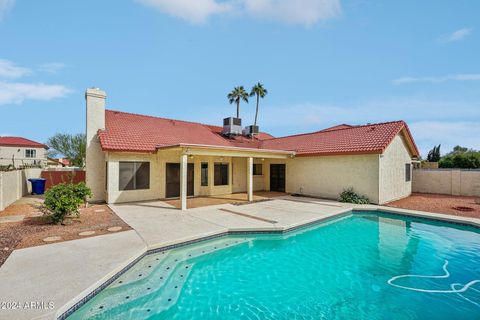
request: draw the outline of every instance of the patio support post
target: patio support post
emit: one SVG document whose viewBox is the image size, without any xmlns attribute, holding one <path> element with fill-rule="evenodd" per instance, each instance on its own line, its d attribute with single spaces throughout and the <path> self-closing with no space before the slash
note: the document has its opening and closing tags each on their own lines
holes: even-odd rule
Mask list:
<svg viewBox="0 0 480 320">
<path fill-rule="evenodd" d="M 253 159 L 252 157 L 248 157 L 247 160 L 247 188 L 248 200 L 249 202 L 253 201 Z"/>
<path fill-rule="evenodd" d="M 182 154 L 180 158 L 180 192 L 181 206 L 181 210 L 186 210 L 187 208 L 187 169 L 188 155 L 184 154 Z"/>
</svg>

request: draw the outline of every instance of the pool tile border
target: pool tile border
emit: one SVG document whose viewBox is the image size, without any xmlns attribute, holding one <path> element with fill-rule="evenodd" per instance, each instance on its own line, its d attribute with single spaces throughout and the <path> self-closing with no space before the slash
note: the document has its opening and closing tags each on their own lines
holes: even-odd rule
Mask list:
<svg viewBox="0 0 480 320">
<path fill-rule="evenodd" d="M 61 320 L 65 320 L 84 305 L 135 265 L 135 264 L 148 255 L 170 250 L 186 246 L 193 244 L 231 235 L 275 234 L 284 234 L 310 227 L 314 225 L 331 221 L 359 212 L 377 212 L 379 211 L 398 216 L 409 217 L 431 221 L 437 221 L 459 225 L 472 227 L 480 229 L 480 221 L 465 220 L 469 218 L 455 216 L 434 214 L 426 212 L 405 210 L 388 207 L 356 206 L 339 213 L 318 219 L 294 226 L 283 229 L 261 230 L 231 230 L 215 234 L 160 247 L 146 250 L 123 268 L 77 302 L 55 319 Z"/>
</svg>

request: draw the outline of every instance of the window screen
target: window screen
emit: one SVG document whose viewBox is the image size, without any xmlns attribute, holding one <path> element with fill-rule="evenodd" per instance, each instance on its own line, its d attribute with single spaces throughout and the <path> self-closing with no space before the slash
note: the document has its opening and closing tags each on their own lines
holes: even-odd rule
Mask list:
<svg viewBox="0 0 480 320">
<path fill-rule="evenodd" d="M 201 163 L 201 186 L 208 186 L 208 163 Z"/>
<path fill-rule="evenodd" d="M 411 165 L 412 164 L 408 163 L 406 164 L 405 165 L 405 181 L 407 182 L 411 181 Z"/>
<path fill-rule="evenodd" d="M 150 162 L 119 162 L 119 190 L 130 190 L 149 189 L 150 171 Z"/>
<path fill-rule="evenodd" d="M 36 150 L 32 149 L 26 149 L 25 152 L 25 157 L 28 158 L 35 158 L 36 156 Z"/>
<path fill-rule="evenodd" d="M 224 185 L 228 185 L 228 177 L 229 175 L 228 164 L 219 163 L 215 163 L 214 168 L 214 184 L 215 186 Z"/>
</svg>

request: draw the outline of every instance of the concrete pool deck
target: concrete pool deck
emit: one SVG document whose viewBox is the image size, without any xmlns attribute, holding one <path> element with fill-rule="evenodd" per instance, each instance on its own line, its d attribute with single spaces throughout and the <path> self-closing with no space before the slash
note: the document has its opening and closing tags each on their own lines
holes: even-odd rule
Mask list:
<svg viewBox="0 0 480 320">
<path fill-rule="evenodd" d="M 0 269 L 0 296 L 4 302 L 36 302 L 53 303 L 53 309 L 36 309 L 0 310 L 0 319 L 55 319 L 91 292 L 127 266 L 150 250 L 232 232 L 272 231 L 279 232 L 343 215 L 353 210 L 379 210 L 406 215 L 417 216 L 480 226 L 480 220 L 476 219 L 370 205 L 359 206 L 332 201 L 300 197 L 287 196 L 267 201 L 240 205 L 224 204 L 181 211 L 162 201 L 144 202 L 110 206 L 118 216 L 135 230 L 24 249 L 15 250 Z"/>
</svg>

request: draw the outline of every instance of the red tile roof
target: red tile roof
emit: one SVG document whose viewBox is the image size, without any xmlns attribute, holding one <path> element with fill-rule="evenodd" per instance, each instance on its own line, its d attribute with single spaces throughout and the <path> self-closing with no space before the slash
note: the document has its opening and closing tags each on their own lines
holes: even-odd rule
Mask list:
<svg viewBox="0 0 480 320">
<path fill-rule="evenodd" d="M 200 123 L 177 120 L 156 117 L 122 112 L 109 110 L 106 110 L 105 129 L 99 132 L 100 141 L 103 149 L 107 151 L 155 152 L 157 148 L 176 145 L 183 143 L 205 145 L 210 145 L 232 147 L 259 148 L 262 139 L 271 139 L 273 136 L 263 133 L 260 134 L 253 139 L 245 137 L 237 137 L 233 139 L 229 139 L 221 134 L 222 127 L 202 124 Z"/>
<path fill-rule="evenodd" d="M 48 149 L 48 146 L 44 144 L 20 137 L 19 137 L 0 136 L 0 146 L 22 147 L 39 148 L 43 148 Z"/>
<path fill-rule="evenodd" d="M 404 135 L 410 148 L 412 156 L 418 156 L 419 152 L 414 142 L 407 125 L 404 121 L 395 121 L 391 122 L 354 126 L 342 125 L 311 133 L 302 134 L 266 140 L 262 142 L 262 147 L 269 149 L 294 150 L 297 155 L 323 155 L 381 153 L 385 150 L 395 137 L 404 130 Z"/>
<path fill-rule="evenodd" d="M 344 124 L 315 132 L 278 138 L 273 137 L 266 133 L 261 133 L 253 139 L 241 136 L 231 139 L 221 135 L 222 127 L 191 122 L 106 110 L 106 129 L 99 131 L 99 136 L 102 147 L 105 151 L 142 152 L 154 152 L 159 148 L 184 144 L 206 145 L 224 147 L 236 147 L 294 151 L 299 155 L 361 154 L 366 153 L 382 153 L 398 133 L 403 132 L 414 157 L 419 155 L 405 121 L 398 121 L 360 126 L 352 126 Z"/>
</svg>

